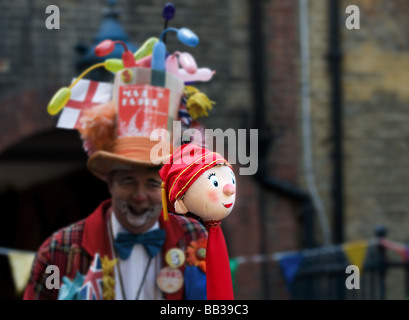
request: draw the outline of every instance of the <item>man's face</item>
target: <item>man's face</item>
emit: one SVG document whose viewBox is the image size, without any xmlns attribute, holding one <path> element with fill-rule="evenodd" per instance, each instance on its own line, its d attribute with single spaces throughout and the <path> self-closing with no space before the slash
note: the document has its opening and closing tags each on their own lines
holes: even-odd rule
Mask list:
<svg viewBox="0 0 409 320">
<path fill-rule="evenodd" d="M 134 233 L 143 233 L 152 227 L 158 219 L 162 209 L 161 194 L 161 179 L 158 170 L 143 168 L 130 170 L 121 170 L 113 172 L 107 180 L 110 193 L 112 197 L 112 204 L 116 217 L 123 227 Z"/>
</svg>

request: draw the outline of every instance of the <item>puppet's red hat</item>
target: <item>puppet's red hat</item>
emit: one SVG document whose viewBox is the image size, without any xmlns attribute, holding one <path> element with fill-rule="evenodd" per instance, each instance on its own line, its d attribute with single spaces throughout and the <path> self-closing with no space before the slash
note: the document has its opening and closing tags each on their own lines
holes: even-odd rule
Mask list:
<svg viewBox="0 0 409 320">
<path fill-rule="evenodd" d="M 163 189 L 162 187 L 163 196 L 167 198 L 163 200 L 163 209 L 175 212 L 174 204 L 176 200 L 183 196 L 183 195 L 202 173 L 210 168 L 220 164 L 225 164 L 230 165 L 224 157 L 218 153 L 199 146 L 193 143 L 189 143 L 181 146 L 174 151 L 169 160 L 164 164 L 159 173 L 163 181 Z"/>
</svg>

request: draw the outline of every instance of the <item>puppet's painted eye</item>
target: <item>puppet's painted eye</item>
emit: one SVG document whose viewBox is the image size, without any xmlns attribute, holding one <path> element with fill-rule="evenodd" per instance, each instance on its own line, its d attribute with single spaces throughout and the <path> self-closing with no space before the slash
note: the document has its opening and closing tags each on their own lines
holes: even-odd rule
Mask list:
<svg viewBox="0 0 409 320">
<path fill-rule="evenodd" d="M 235 176 L 233 172 L 231 171 L 230 171 L 232 175 L 232 182 L 234 186 L 235 184 Z"/>
<path fill-rule="evenodd" d="M 211 175 L 209 178 L 209 179 L 213 185 L 214 187 L 218 187 L 219 186 L 219 182 L 218 178 L 214 175 Z"/>
</svg>

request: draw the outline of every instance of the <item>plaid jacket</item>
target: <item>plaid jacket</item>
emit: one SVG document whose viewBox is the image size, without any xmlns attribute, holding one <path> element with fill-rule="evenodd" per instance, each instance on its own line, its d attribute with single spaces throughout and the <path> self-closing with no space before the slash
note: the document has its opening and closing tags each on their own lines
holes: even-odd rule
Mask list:
<svg viewBox="0 0 409 320">
<path fill-rule="evenodd" d="M 30 278 L 23 296 L 23 300 L 57 300 L 59 289 L 47 289 L 46 282 L 48 277 L 55 276 L 53 268 L 47 269 L 48 266 L 53 265 L 59 267 L 60 285 L 62 285 L 63 275 L 74 280 L 77 271 L 84 275 L 86 274 L 95 254 L 98 253 L 102 256 L 107 255 L 112 259 L 112 255 L 107 226 L 108 213 L 111 206 L 111 199 L 103 201 L 99 206 L 91 215 L 84 219 L 71 225 L 61 229 L 52 234 L 39 248 L 36 255 L 31 272 Z M 160 227 L 166 231 L 166 237 L 164 245 L 162 249 L 162 259 L 164 266 L 166 263 L 165 259 L 165 254 L 170 248 L 177 247 L 184 250 L 191 241 L 207 237 L 207 231 L 196 219 L 170 214 L 167 222 L 163 221 L 162 214 L 159 220 Z M 165 298 L 169 300 L 180 300 L 184 299 L 183 288 L 177 292 L 172 294 L 165 294 Z M 186 266 L 182 265 L 179 269 L 183 272 Z"/>
</svg>

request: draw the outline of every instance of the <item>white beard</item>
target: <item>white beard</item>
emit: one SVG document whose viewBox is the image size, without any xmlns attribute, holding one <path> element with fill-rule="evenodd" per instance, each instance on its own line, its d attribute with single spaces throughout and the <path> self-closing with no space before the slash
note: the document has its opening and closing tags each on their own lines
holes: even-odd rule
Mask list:
<svg viewBox="0 0 409 320">
<path fill-rule="evenodd" d="M 161 204 L 156 204 L 152 206 L 142 214 L 138 214 L 138 215 L 135 214 L 130 210 L 126 201 L 121 200 L 118 205 L 121 209 L 120 214 L 124 216 L 127 222 L 134 227 L 140 227 L 146 224 L 147 220 L 150 219 L 159 217 L 162 208 Z"/>
</svg>

